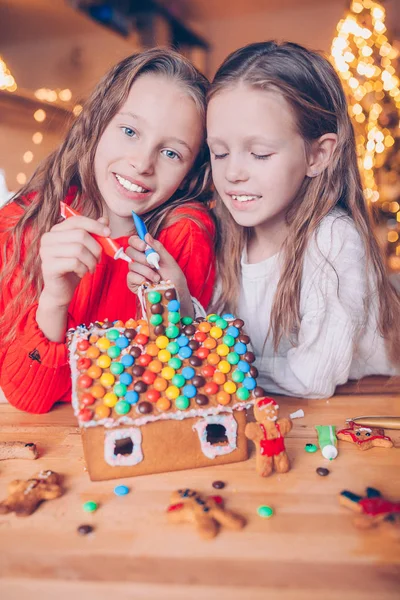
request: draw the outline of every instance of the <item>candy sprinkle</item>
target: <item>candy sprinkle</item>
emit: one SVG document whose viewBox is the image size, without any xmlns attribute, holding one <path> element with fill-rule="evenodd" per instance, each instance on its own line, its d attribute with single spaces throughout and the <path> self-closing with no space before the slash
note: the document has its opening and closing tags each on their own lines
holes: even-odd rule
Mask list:
<svg viewBox="0 0 400 600">
<path fill-rule="evenodd" d="M 265 505 L 258 507 L 257 512 L 257 513 L 260 517 L 268 519 L 269 518 L 273 515 L 274 512 L 272 508 L 266 505 Z"/>
<path fill-rule="evenodd" d="M 317 452 L 318 448 L 315 444 L 307 443 L 304 448 L 306 452 L 310 453 L 314 453 Z"/>
<path fill-rule="evenodd" d="M 115 495 L 119 496 L 123 496 L 128 494 L 130 490 L 129 489 L 127 486 L 123 485 L 119 485 L 115 487 L 114 490 Z"/>
<path fill-rule="evenodd" d="M 93 501 L 89 501 L 83 504 L 83 510 L 86 512 L 94 512 L 97 510 L 98 506 L 99 505 L 95 502 Z"/>
</svg>

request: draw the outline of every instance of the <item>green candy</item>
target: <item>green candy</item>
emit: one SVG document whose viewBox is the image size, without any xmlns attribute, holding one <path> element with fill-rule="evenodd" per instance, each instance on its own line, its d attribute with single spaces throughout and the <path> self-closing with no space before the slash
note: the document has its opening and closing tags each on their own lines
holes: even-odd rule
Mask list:
<svg viewBox="0 0 400 600">
<path fill-rule="evenodd" d="M 111 341 L 113 341 L 117 340 L 120 336 L 120 334 L 118 330 L 116 329 L 111 329 L 106 332 L 106 337 Z"/>
<path fill-rule="evenodd" d="M 225 344 L 229 347 L 232 347 L 235 343 L 235 339 L 233 336 L 229 335 L 225 335 L 222 340 L 224 344 Z"/>
<path fill-rule="evenodd" d="M 168 321 L 171 323 L 175 324 L 179 323 L 180 319 L 180 314 L 177 312 L 170 312 L 168 315 Z"/>
<path fill-rule="evenodd" d="M 182 395 L 177 398 L 176 398 L 175 402 L 176 408 L 178 408 L 180 410 L 184 410 L 188 408 L 190 403 L 190 401 L 186 396 Z"/>
<path fill-rule="evenodd" d="M 193 321 L 194 320 L 190 317 L 183 317 L 182 319 L 182 323 L 185 325 L 190 325 Z"/>
<path fill-rule="evenodd" d="M 169 326 L 168 326 L 165 331 L 165 334 L 169 339 L 178 337 L 179 333 L 179 330 L 177 326 L 173 325 Z"/>
<path fill-rule="evenodd" d="M 225 319 L 221 318 L 217 318 L 217 319 L 215 322 L 215 326 L 222 328 L 220 329 L 225 329 L 228 325 L 227 321 Z"/>
<path fill-rule="evenodd" d="M 210 315 L 207 319 L 209 322 L 214 323 L 220 318 L 218 315 Z"/>
<path fill-rule="evenodd" d="M 162 315 L 158 314 L 155 314 L 150 317 L 150 323 L 155 326 L 159 325 L 163 322 L 163 318 Z"/>
<path fill-rule="evenodd" d="M 117 346 L 110 346 L 107 351 L 108 356 L 113 359 L 119 357 L 121 353 L 121 349 Z"/>
<path fill-rule="evenodd" d="M 123 364 L 119 362 L 114 362 L 116 363 L 111 363 L 110 368 L 111 373 L 115 375 L 117 375 L 121 374 L 124 370 L 125 369 Z"/>
<path fill-rule="evenodd" d="M 247 388 L 242 387 L 242 388 L 237 389 L 236 394 L 239 399 L 243 401 L 248 399 L 250 394 L 249 390 L 245 389 Z"/>
<path fill-rule="evenodd" d="M 182 365 L 182 360 L 176 357 L 172 357 L 168 362 L 168 365 L 175 370 L 178 370 Z"/>
<path fill-rule="evenodd" d="M 317 452 L 318 448 L 315 444 L 307 443 L 304 448 L 306 452 L 310 453 L 314 453 Z"/>
<path fill-rule="evenodd" d="M 93 512 L 97 510 L 98 506 L 98 505 L 96 502 L 92 501 L 88 501 L 83 504 L 83 510 L 86 512 Z"/>
<path fill-rule="evenodd" d="M 126 414 L 130 411 L 131 407 L 130 403 L 129 403 L 125 401 L 118 401 L 114 407 L 114 409 L 116 413 L 122 415 Z M 114 390 L 115 392 L 115 387 Z"/>
<path fill-rule="evenodd" d="M 230 352 L 226 357 L 228 362 L 232 365 L 234 365 L 238 363 L 240 359 L 239 355 L 235 352 Z"/>
<path fill-rule="evenodd" d="M 270 518 L 273 514 L 274 512 L 272 508 L 266 505 L 265 505 L 258 507 L 257 512 L 258 515 L 263 518 Z"/>
<path fill-rule="evenodd" d="M 161 300 L 161 295 L 159 292 L 155 291 L 150 291 L 147 296 L 150 303 L 152 304 L 156 304 L 160 302 Z"/>
<path fill-rule="evenodd" d="M 183 387 L 185 385 L 186 381 L 182 374 L 177 374 L 172 377 L 172 384 L 179 388 Z"/>
<path fill-rule="evenodd" d="M 244 380 L 245 376 L 244 372 L 238 370 L 234 370 L 232 374 L 232 380 L 236 383 L 240 383 Z"/>
<path fill-rule="evenodd" d="M 178 343 L 176 342 L 169 342 L 166 348 L 170 353 L 171 355 L 176 354 L 178 353 L 180 348 Z"/>
<path fill-rule="evenodd" d="M 119 397 L 122 397 L 126 395 L 127 391 L 127 387 L 125 384 L 119 383 L 115 385 L 113 390 L 115 394 Z"/>
</svg>

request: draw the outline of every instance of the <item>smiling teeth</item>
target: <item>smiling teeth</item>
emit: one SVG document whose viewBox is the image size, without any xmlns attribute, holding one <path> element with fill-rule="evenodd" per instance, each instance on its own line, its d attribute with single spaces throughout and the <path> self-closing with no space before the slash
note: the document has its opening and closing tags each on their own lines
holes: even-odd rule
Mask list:
<svg viewBox="0 0 400 600">
<path fill-rule="evenodd" d="M 240 202 L 246 202 L 252 200 L 254 200 L 258 198 L 258 196 L 242 195 L 232 195 L 232 199 L 236 200 Z"/>
<path fill-rule="evenodd" d="M 126 190 L 134 192 L 138 192 L 143 193 L 148 191 L 148 190 L 131 182 L 116 174 L 115 176 L 118 181 Z"/>
</svg>

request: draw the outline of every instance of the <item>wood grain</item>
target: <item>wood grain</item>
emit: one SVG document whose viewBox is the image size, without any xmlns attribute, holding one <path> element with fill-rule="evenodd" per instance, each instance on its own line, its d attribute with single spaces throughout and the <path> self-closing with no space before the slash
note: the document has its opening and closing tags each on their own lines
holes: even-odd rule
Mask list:
<svg viewBox="0 0 400 600">
<path fill-rule="evenodd" d="M 279 397 L 282 417 L 301 407 L 306 417 L 294 421 L 294 428 L 285 440 L 293 468 L 288 474 L 262 479 L 255 474 L 254 456 L 242 463 L 104 482 L 90 482 L 84 464 L 79 430 L 69 405 L 58 406 L 48 415 L 29 415 L 4 404 L 0 404 L 0 441 L 17 440 L 37 443 L 40 457 L 34 464 L 24 460 L 3 461 L 0 466 L 0 497 L 5 496 L 8 481 L 18 478 L 29 478 L 38 468 L 52 469 L 64 475 L 65 495 L 40 507 L 33 516 L 23 519 L 10 515 L 0 516 L 0 587 L 2 600 L 20 599 L 24 597 L 61 600 L 73 597 L 98 600 L 117 594 L 120 599 L 183 599 L 310 600 L 396 600 L 400 595 L 400 544 L 376 531 L 361 532 L 352 526 L 352 513 L 339 505 L 337 495 L 343 488 L 361 493 L 367 485 L 377 487 L 391 500 L 400 500 L 400 432 L 388 432 L 397 447 L 360 452 L 349 443 L 339 441 L 339 457 L 333 462 L 326 461 L 319 452 L 310 455 L 304 451 L 304 444 L 316 441 L 315 424 L 344 425 L 345 419 L 362 414 L 400 414 L 400 393 L 340 394 L 329 400 L 305 400 Z M 184 485 L 212 495 L 214 480 L 223 480 L 227 486 L 219 492 L 223 496 L 227 507 L 244 515 L 249 523 L 241 532 L 223 531 L 212 541 L 201 540 L 190 525 L 173 526 L 167 523 L 165 513 L 171 491 Z M 264 520 L 257 516 L 257 507 L 263 504 L 271 505 L 276 512 L 270 520 Z M 114 485 L 124 482 L 132 490 L 125 498 L 113 495 Z M 94 500 L 100 504 L 97 513 L 87 514 L 81 508 L 86 500 Z M 94 533 L 85 537 L 78 535 L 77 527 L 84 523 L 95 526 Z M 328 477 L 319 477 L 315 471 L 318 466 L 327 466 L 331 472 Z"/>
</svg>

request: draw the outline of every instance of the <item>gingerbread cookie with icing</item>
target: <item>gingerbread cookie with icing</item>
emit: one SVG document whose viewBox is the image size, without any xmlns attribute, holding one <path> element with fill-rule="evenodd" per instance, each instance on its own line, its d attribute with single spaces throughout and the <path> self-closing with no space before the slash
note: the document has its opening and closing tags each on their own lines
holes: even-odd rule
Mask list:
<svg viewBox="0 0 400 600">
<path fill-rule="evenodd" d="M 344 441 L 347 441 L 356 445 L 359 450 L 367 450 L 373 447 L 389 448 L 393 446 L 393 442 L 389 437 L 384 435 L 384 430 L 380 428 L 360 426 L 351 421 L 350 421 L 347 428 L 337 431 L 337 438 Z"/>
<path fill-rule="evenodd" d="M 167 510 L 167 515 L 169 522 L 174 523 L 190 522 L 195 524 L 196 529 L 201 537 L 205 539 L 210 539 L 216 536 L 221 526 L 234 530 L 242 529 L 246 523 L 245 519 L 241 516 L 224 508 L 221 496 L 208 496 L 203 498 L 197 491 L 190 489 L 182 489 L 172 493 L 171 498 L 171 503 Z"/>
<path fill-rule="evenodd" d="M 34 512 L 42 501 L 55 499 L 63 494 L 60 482 L 60 476 L 52 471 L 48 470 L 37 473 L 33 478 L 26 480 L 15 480 L 10 483 L 8 489 L 9 495 L 7 499 L 0 503 L 0 514 L 6 514 L 13 511 L 18 516 L 29 516 Z"/>
<path fill-rule="evenodd" d="M 361 496 L 347 490 L 342 491 L 339 496 L 339 503 L 357 514 L 354 520 L 354 524 L 359 528 L 367 529 L 385 525 L 387 527 L 398 536 L 400 535 L 400 502 L 392 502 L 384 498 L 379 490 L 371 487 L 367 487 L 365 496 Z"/>
</svg>

